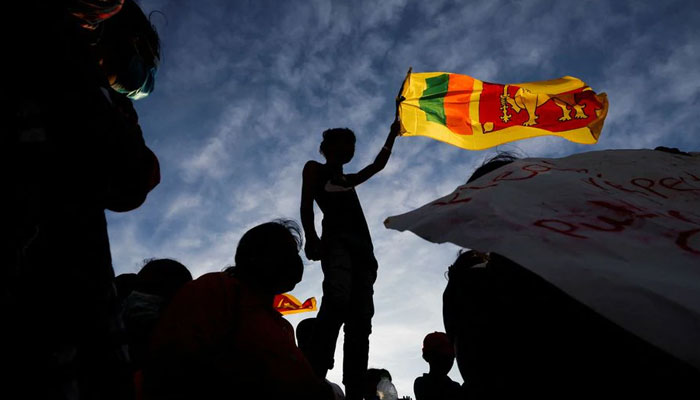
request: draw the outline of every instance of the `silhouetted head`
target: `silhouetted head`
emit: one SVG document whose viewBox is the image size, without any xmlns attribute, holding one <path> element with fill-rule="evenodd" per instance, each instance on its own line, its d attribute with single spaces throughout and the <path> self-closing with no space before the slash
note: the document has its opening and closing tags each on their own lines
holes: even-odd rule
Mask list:
<svg viewBox="0 0 700 400">
<path fill-rule="evenodd" d="M 691 154 L 687 152 L 682 151 L 677 148 L 671 148 L 663 146 L 658 146 L 653 150 L 666 152 L 668 153 L 680 155 L 691 156 Z"/>
<path fill-rule="evenodd" d="M 180 288 L 193 279 L 191 274 L 187 267 L 177 261 L 170 259 L 152 259 L 147 262 L 138 273 L 139 280 L 136 289 L 140 292 L 160 296 L 168 303 Z"/>
<path fill-rule="evenodd" d="M 479 167 L 475 170 L 466 183 L 469 183 L 477 179 L 482 176 L 487 174 L 518 159 L 517 157 L 510 153 L 506 152 L 501 152 L 484 163 Z"/>
<path fill-rule="evenodd" d="M 137 283 L 139 279 L 137 274 L 133 273 L 124 273 L 116 276 L 114 281 L 118 300 L 121 305 L 124 301 L 131 293 L 137 287 Z"/>
<path fill-rule="evenodd" d="M 452 343 L 446 334 L 442 332 L 434 332 L 429 334 L 424 338 L 422 352 L 422 356 L 430 365 L 431 373 L 439 375 L 446 375 L 451 369 L 454 363 L 455 355 Z"/>
<path fill-rule="evenodd" d="M 101 66 L 111 85 L 115 90 L 125 94 L 132 99 L 138 99 L 146 96 L 154 90 L 155 76 L 160 60 L 160 44 L 159 37 L 149 20 L 134 0 L 125 0 L 123 6 L 119 12 L 112 17 L 101 23 L 99 40 L 95 46 L 96 53 L 101 62 Z"/>
<path fill-rule="evenodd" d="M 353 131 L 347 128 L 335 128 L 333 129 L 329 129 L 323 132 L 323 139 L 320 145 L 319 152 L 325 157 L 328 162 L 336 164 L 346 164 L 353 158 L 354 154 L 356 139 Z"/>
<path fill-rule="evenodd" d="M 289 220 L 277 220 L 256 226 L 245 233 L 238 243 L 235 258 L 236 266 L 231 269 L 232 273 L 239 278 L 254 284 L 270 294 L 278 294 L 291 291 L 302 278 L 303 272 L 303 264 L 299 253 L 302 243 L 300 227 L 293 221 Z"/>
<path fill-rule="evenodd" d="M 366 371 L 365 380 L 364 399 L 376 399 L 377 386 L 382 378 L 387 378 L 391 383 L 392 378 L 388 370 L 384 369 L 371 368 Z"/>
<path fill-rule="evenodd" d="M 308 356 L 310 350 L 313 345 L 314 333 L 316 328 L 317 322 L 316 318 L 308 318 L 299 322 L 296 328 L 296 333 L 297 343 L 299 348 L 304 354 Z"/>
</svg>

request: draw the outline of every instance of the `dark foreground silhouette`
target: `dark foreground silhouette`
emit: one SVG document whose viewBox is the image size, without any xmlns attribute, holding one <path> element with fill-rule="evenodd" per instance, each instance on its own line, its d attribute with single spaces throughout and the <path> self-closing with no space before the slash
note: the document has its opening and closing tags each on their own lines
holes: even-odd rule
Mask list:
<svg viewBox="0 0 700 400">
<path fill-rule="evenodd" d="M 158 324 L 152 337 L 150 357 L 144 368 L 144 394 L 151 399 L 221 399 L 257 397 L 267 399 L 334 399 L 330 386 L 316 377 L 303 354 L 295 344 L 293 327 L 273 307 L 274 295 L 292 290 L 302 277 L 303 265 L 298 253 L 301 243 L 300 231 L 291 222 L 272 222 L 257 226 L 244 234 L 236 250 L 236 265 L 222 272 L 206 274 L 187 284 L 178 292 Z"/>
<path fill-rule="evenodd" d="M 138 89 L 147 78 L 128 65 L 155 68 L 158 58 L 158 39 L 147 18 L 133 1 L 44 1 L 30 0 L 14 3 L 14 12 L 7 14 L 3 28 L 11 27 L 11 36 L 3 35 L 8 62 L 4 91 L 12 94 L 12 102 L 4 103 L 1 155 L 3 180 L 0 305 L 3 315 L 3 397 L 55 399 L 68 398 L 106 399 L 131 397 L 130 375 L 120 322 L 104 210 L 127 212 L 141 205 L 149 192 L 159 181 L 158 160 L 145 144 L 135 111 L 129 98 L 119 90 Z M 30 22 L 17 16 L 30 16 Z"/>
<path fill-rule="evenodd" d="M 625 397 L 654 395 L 666 398 L 696 398 L 700 393 L 700 371 L 670 355 L 611 322 L 535 274 L 499 254 L 470 251 L 461 254 L 449 269 L 449 281 L 443 296 L 443 314 L 446 331 L 455 348 L 458 366 L 464 381 L 464 398 L 498 398 L 512 396 L 564 397 L 620 396 Z M 501 153 L 475 170 L 469 182 L 516 159 L 512 154 Z M 657 150 L 677 152 L 677 149 L 658 148 Z"/>
<path fill-rule="evenodd" d="M 144 361 L 147 357 L 149 343 L 152 332 L 164 311 L 168 306 L 179 289 L 192 280 L 192 276 L 189 270 L 183 264 L 171 259 L 154 259 L 147 262 L 137 274 L 129 293 L 118 293 L 119 297 L 124 297 L 122 304 L 121 312 L 126 331 L 132 369 L 138 372 L 143 366 Z"/>
<path fill-rule="evenodd" d="M 367 223 L 354 188 L 385 168 L 399 127 L 395 120 L 384 146 L 373 163 L 355 174 L 345 174 L 342 167 L 354 157 L 354 134 L 346 128 L 325 131 L 321 149 L 326 164 L 310 161 L 304 167 L 301 209 L 308 259 L 321 260 L 324 276 L 322 305 L 310 337 L 296 346 L 292 327 L 272 306 L 274 295 L 289 291 L 302 279 L 301 234 L 292 222 L 280 221 L 258 225 L 241 237 L 236 252 L 236 267 L 193 279 L 185 267 L 172 260 L 155 260 L 137 274 L 114 279 L 104 210 L 123 212 L 138 208 L 160 180 L 158 160 L 145 143 L 132 101 L 151 93 L 159 60 L 159 38 L 134 0 L 26 0 L 13 5 L 21 9 L 7 18 L 12 35 L 5 35 L 8 69 L 5 90 L 14 100 L 2 109 L 5 125 L 0 153 L 3 174 L 0 309 L 3 313 L 2 398 L 16 399 L 227 399 L 231 398 L 338 399 L 325 376 L 331 367 L 340 326 L 345 325 L 343 380 L 349 399 L 397 395 L 387 370 L 367 369 L 373 307 L 373 287 L 378 268 Z M 500 255 L 465 252 L 451 265 L 442 308 L 448 341 L 441 335 L 426 337 L 423 354 L 431 372 L 415 380 L 417 399 L 454 398 L 458 388 L 446 376 L 455 356 L 464 381 L 461 398 L 550 397 L 620 397 L 699 398 L 700 372 L 617 326 L 531 272 Z M 469 180 L 507 164 L 513 158 L 504 155 L 478 169 Z M 320 239 L 314 229 L 313 201 L 323 211 L 323 233 Z M 658 148 L 682 155 L 678 149 Z"/>
<path fill-rule="evenodd" d="M 459 370 L 465 380 L 466 398 L 498 398 L 508 396 L 533 396 L 558 397 L 610 395 L 628 397 L 652 394 L 683 398 L 698 397 L 700 377 L 698 371 L 619 327 L 601 316 L 536 275 L 498 254 L 491 253 L 486 262 L 483 256 L 474 252 L 466 252 L 457 259 L 449 271 L 449 282 L 444 293 L 444 320 L 447 333 L 455 345 Z"/>
</svg>

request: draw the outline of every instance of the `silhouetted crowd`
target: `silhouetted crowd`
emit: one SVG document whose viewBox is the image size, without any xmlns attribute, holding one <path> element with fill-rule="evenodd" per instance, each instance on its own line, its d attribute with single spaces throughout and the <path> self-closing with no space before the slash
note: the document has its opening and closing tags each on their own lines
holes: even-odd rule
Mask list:
<svg viewBox="0 0 700 400">
<path fill-rule="evenodd" d="M 301 205 L 302 230 L 293 220 L 276 220 L 253 227 L 240 238 L 235 251 L 235 265 L 194 279 L 187 267 L 172 259 L 150 259 L 138 273 L 114 276 L 104 210 L 127 212 L 140 206 L 160 179 L 159 161 L 144 141 L 133 102 L 153 92 L 160 58 L 158 34 L 134 0 L 30 0 L 20 3 L 10 25 L 14 34 L 5 49 L 9 57 L 5 92 L 13 97 L 3 108 L 2 167 L 4 180 L 1 300 L 3 348 L 2 397 L 9 399 L 373 399 L 399 399 L 388 370 L 368 368 L 374 286 L 378 270 L 368 226 L 355 189 L 385 167 L 400 127 L 397 116 L 375 161 L 355 174 L 342 169 L 354 157 L 355 135 L 347 127 L 324 131 L 320 148 L 326 163 L 311 160 L 304 166 Z M 421 352 L 430 369 L 414 381 L 415 400 L 538 397 L 551 398 L 661 396 L 668 398 L 696 398 L 700 393 L 699 371 L 627 332 L 528 270 L 496 253 L 462 252 L 449 269 L 442 309 L 445 331 L 426 334 Z M 317 317 L 302 320 L 296 329 L 273 308 L 274 295 L 290 292 L 303 278 L 302 247 L 310 260 L 320 260 L 324 274 L 322 303 Z M 326 380 L 327 370 L 334 368 L 335 347 L 340 328 L 344 328 L 343 386 Z M 477 169 L 469 181 L 514 161 L 502 154 Z M 323 213 L 322 235 L 317 235 L 314 224 L 314 201 Z M 461 385 L 447 377 L 455 361 L 465 382 Z"/>
</svg>

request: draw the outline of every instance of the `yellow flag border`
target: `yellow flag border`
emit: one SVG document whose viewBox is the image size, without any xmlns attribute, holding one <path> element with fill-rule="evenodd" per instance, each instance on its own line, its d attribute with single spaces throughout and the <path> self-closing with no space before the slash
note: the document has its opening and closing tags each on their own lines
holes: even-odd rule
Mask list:
<svg viewBox="0 0 700 400">
<path fill-rule="evenodd" d="M 452 131 L 444 125 L 431 121 L 427 121 L 425 111 L 420 108 L 419 101 L 420 95 L 411 92 L 412 88 L 411 76 L 418 74 L 412 74 L 410 67 L 402 86 L 401 94 L 397 99 L 397 111 L 401 124 L 400 136 L 424 136 L 469 150 L 482 150 L 519 140 L 542 136 L 558 136 L 573 142 L 583 144 L 595 144 L 599 139 L 608 110 L 609 105 L 606 93 L 595 94 L 603 106 L 593 121 L 585 127 L 557 132 L 535 127 L 513 126 L 493 132 L 484 133 L 482 125 L 479 119 L 479 100 L 483 87 L 483 81 L 474 79 L 474 85 L 470 100 L 470 119 L 472 123 L 472 135 L 461 135 Z M 552 82 L 566 79 L 566 86 L 572 84 L 585 86 L 585 83 L 577 78 L 566 76 L 558 80 L 546 81 L 541 82 Z M 423 79 L 448 73 L 444 72 L 434 72 L 432 73 L 420 73 Z M 529 87 L 542 83 L 540 82 L 513 84 L 518 86 Z M 407 128 L 407 121 L 415 121 L 415 126 Z M 418 128 L 418 122 L 429 128 L 422 130 Z M 556 89 L 571 90 L 570 86 Z"/>
</svg>

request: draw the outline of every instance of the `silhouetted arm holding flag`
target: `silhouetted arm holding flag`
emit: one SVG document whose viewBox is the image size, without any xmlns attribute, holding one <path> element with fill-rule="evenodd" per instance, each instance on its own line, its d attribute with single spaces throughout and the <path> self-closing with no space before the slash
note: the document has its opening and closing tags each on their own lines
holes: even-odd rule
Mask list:
<svg viewBox="0 0 700 400">
<path fill-rule="evenodd" d="M 308 259 L 318 261 L 321 257 L 321 241 L 315 229 L 313 203 L 316 198 L 318 190 L 325 190 L 324 169 L 335 164 L 334 156 L 330 155 L 330 161 L 325 165 L 312 160 L 307 162 L 304 168 L 300 212 L 302 225 L 304 229 L 306 239 L 305 252 Z M 400 130 L 400 123 L 396 118 L 391 126 L 390 130 L 384 145 L 373 162 L 358 172 L 353 174 L 342 175 L 343 179 L 332 182 L 339 186 L 350 188 L 354 187 L 364 182 L 384 168 L 389 160 L 395 139 Z"/>
<path fill-rule="evenodd" d="M 384 168 L 388 162 L 390 157 L 394 142 L 400 131 L 400 123 L 398 119 L 395 119 L 391 126 L 390 130 L 384 145 L 373 162 L 358 172 L 353 174 L 346 174 L 346 182 L 351 186 L 356 186 L 364 182 Z"/>
</svg>

